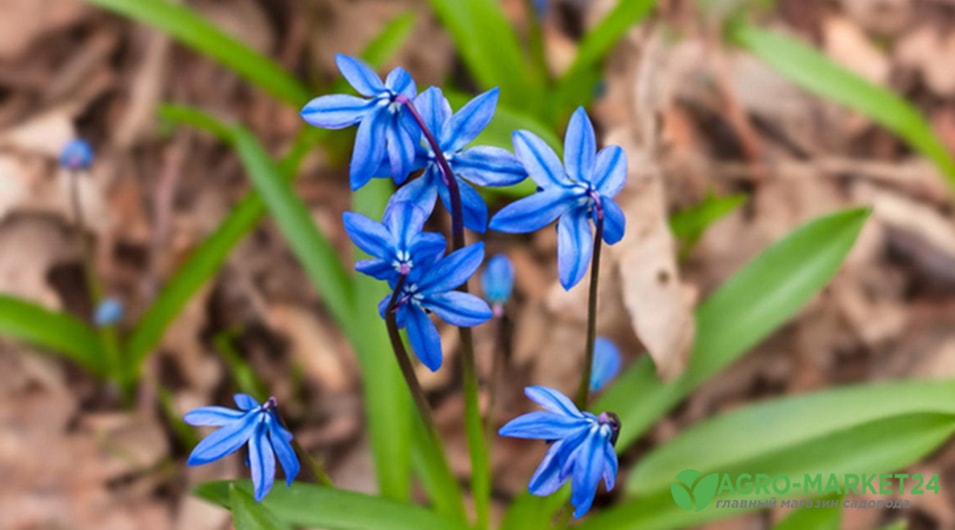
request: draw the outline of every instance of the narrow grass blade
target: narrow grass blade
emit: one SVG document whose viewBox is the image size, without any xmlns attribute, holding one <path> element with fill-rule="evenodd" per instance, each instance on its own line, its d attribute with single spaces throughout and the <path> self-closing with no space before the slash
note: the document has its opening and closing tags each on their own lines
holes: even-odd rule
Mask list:
<svg viewBox="0 0 955 530">
<path fill-rule="evenodd" d="M 936 164 L 952 186 L 955 187 L 955 160 L 918 110 L 911 104 L 890 90 L 874 84 L 835 63 L 816 50 L 792 38 L 776 32 L 757 28 L 742 22 L 728 25 L 728 35 L 734 42 L 748 50 L 784 76 L 803 88 L 862 113 L 897 135 L 915 150 Z"/>
<path fill-rule="evenodd" d="M 309 98 L 309 90 L 271 59 L 255 51 L 239 40 L 225 33 L 214 24 L 188 7 L 165 0 L 86 0 L 95 5 L 160 29 L 190 48 L 215 60 L 278 99 L 297 107 L 303 105 Z"/>
<path fill-rule="evenodd" d="M 235 530 L 291 530 L 291 526 L 281 521 L 264 505 L 256 502 L 252 495 L 247 491 L 232 485 L 229 488 L 229 505 L 231 509 Z"/>
<path fill-rule="evenodd" d="M 108 364 L 106 355 L 102 348 L 99 336 L 94 329 L 69 314 L 52 311 L 30 301 L 6 295 L 0 295 L 0 334 L 14 338 L 61 355 L 77 363 L 95 375 L 100 376 L 107 376 Z"/>
<path fill-rule="evenodd" d="M 420 506 L 392 501 L 368 495 L 303 483 L 295 483 L 289 488 L 277 484 L 261 503 L 281 521 L 290 525 L 331 530 L 415 530 L 430 529 L 453 530 L 469 530 L 467 525 L 438 515 Z M 201 484 L 193 492 L 199 497 L 224 507 L 230 507 L 229 487 L 233 484 L 244 493 L 251 493 L 251 483 L 247 481 L 232 482 L 224 481 Z"/>
</svg>

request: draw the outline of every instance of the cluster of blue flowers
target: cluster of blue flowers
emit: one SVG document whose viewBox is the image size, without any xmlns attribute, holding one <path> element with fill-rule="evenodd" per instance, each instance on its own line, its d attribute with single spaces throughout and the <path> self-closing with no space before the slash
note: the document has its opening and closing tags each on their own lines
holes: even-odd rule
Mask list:
<svg viewBox="0 0 955 530">
<path fill-rule="evenodd" d="M 560 285 L 568 290 L 579 283 L 588 269 L 595 242 L 590 223 L 596 227 L 596 237 L 611 245 L 622 238 L 625 226 L 624 215 L 613 199 L 626 181 L 626 159 L 620 147 L 612 146 L 597 151 L 593 126 L 582 107 L 572 115 L 565 138 L 563 162 L 543 140 L 527 130 L 513 133 L 514 154 L 498 147 L 470 145 L 492 120 L 497 106 L 498 89 L 478 95 L 455 113 L 439 88 L 431 87 L 418 94 L 415 82 L 405 70 L 396 67 L 383 81 L 369 66 L 354 58 L 339 54 L 335 59 L 342 74 L 360 96 L 336 94 L 314 98 L 300 112 L 305 122 L 330 130 L 358 126 L 349 172 L 353 191 L 375 178 L 390 178 L 401 187 L 394 193 L 380 222 L 350 211 L 344 214 L 344 227 L 355 245 L 372 257 L 355 264 L 358 271 L 388 283 L 393 292 L 378 304 L 383 319 L 391 311 L 399 329 L 405 329 L 415 356 L 432 371 L 441 368 L 443 355 L 439 335 L 430 314 L 458 327 L 473 327 L 501 314 L 513 288 L 513 268 L 505 257 L 497 256 L 488 262 L 481 280 L 489 303 L 460 289 L 480 267 L 484 257 L 483 242 L 462 247 L 461 238 L 449 254 L 444 235 L 423 231 L 439 198 L 449 212 L 458 215 L 466 229 L 483 234 L 487 228 L 508 233 L 533 232 L 557 220 Z M 609 491 L 617 474 L 617 461 L 613 446 L 621 425 L 613 414 L 582 412 L 560 392 L 543 387 L 527 387 L 526 395 L 547 410 L 517 417 L 499 430 L 501 435 L 546 440 L 553 444 L 528 486 L 532 494 L 549 495 L 570 479 L 577 518 L 589 510 L 601 478 Z M 194 449 L 189 464 L 205 463 L 233 452 L 248 442 L 256 499 L 261 499 L 272 485 L 277 455 L 290 483 L 299 465 L 289 445 L 292 436 L 278 423 L 273 399 L 261 406 L 248 396 L 236 395 L 239 411 L 207 406 L 189 413 L 185 419 L 191 424 L 221 426 Z M 485 187 L 510 186 L 529 176 L 538 184 L 538 192 L 505 207 L 488 222 L 488 207 L 473 185 Z M 591 387 L 595 392 L 613 377 L 620 365 L 619 354 L 610 342 L 597 343 Z"/>
</svg>

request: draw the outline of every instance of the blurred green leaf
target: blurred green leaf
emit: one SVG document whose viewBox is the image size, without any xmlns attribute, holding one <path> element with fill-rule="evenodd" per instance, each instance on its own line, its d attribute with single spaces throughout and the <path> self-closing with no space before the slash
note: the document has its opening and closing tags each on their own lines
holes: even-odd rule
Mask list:
<svg viewBox="0 0 955 530">
<path fill-rule="evenodd" d="M 709 226 L 738 208 L 746 201 L 747 195 L 739 194 L 720 197 L 711 194 L 699 203 L 676 213 L 671 216 L 669 222 L 670 228 L 674 236 L 681 241 L 681 254 L 691 249 Z"/>
<path fill-rule="evenodd" d="M 622 425 L 617 445 L 618 451 L 624 450 L 655 422 L 701 384 L 721 371 L 794 315 L 832 278 L 853 245 L 869 213 L 867 209 L 854 209 L 840 212 L 814 220 L 795 230 L 763 252 L 726 282 L 696 309 L 696 337 L 687 369 L 681 377 L 670 383 L 661 382 L 657 377 L 652 361 L 646 356 L 634 363 L 600 396 L 591 409 L 597 411 L 613 411 L 620 417 Z M 538 528 L 540 523 L 549 519 L 549 514 L 529 511 L 520 522 L 529 529 Z M 663 499 L 673 505 L 668 489 Z M 660 507 L 650 504 L 650 512 Z"/>
<path fill-rule="evenodd" d="M 775 530 L 840 530 L 842 509 L 823 509 L 806 507 L 794 510 L 772 528 Z M 822 501 L 837 500 L 841 500 L 841 496 L 829 496 L 823 498 Z"/>
<path fill-rule="evenodd" d="M 244 43 L 226 33 L 204 17 L 187 7 L 164 0 L 86 0 L 93 4 L 160 29 L 185 45 L 213 59 L 277 98 L 295 107 L 299 107 L 309 100 L 309 90 L 274 61 L 252 49 Z"/>
<path fill-rule="evenodd" d="M 936 164 L 952 186 L 955 187 L 955 161 L 944 144 L 935 134 L 920 112 L 911 104 L 890 90 L 874 84 L 837 64 L 816 50 L 788 36 L 772 31 L 757 28 L 742 22 L 728 25 L 728 34 L 732 40 L 758 57 L 781 74 L 800 86 L 821 96 L 851 108 L 867 116 L 896 134 L 918 152 Z"/>
<path fill-rule="evenodd" d="M 257 503 L 250 493 L 231 484 L 229 490 L 229 498 L 235 530 L 291 530 L 290 525 L 283 523 L 267 508 L 262 503 Z"/>
<path fill-rule="evenodd" d="M 442 517 L 419 506 L 391 501 L 379 497 L 303 483 L 295 483 L 289 488 L 277 485 L 261 503 L 280 520 L 291 525 L 332 530 L 415 530 L 430 529 L 453 530 L 470 530 L 466 524 Z M 199 497 L 224 507 L 229 507 L 229 489 L 232 484 L 244 492 L 251 492 L 251 483 L 247 481 L 232 482 L 223 481 L 200 484 L 193 492 Z"/>
<path fill-rule="evenodd" d="M 109 367 L 106 355 L 102 348 L 99 336 L 93 328 L 69 314 L 52 311 L 30 301 L 6 295 L 0 295 L 0 335 L 5 335 L 64 356 L 74 361 L 95 375 L 102 376 L 106 375 Z"/>
<path fill-rule="evenodd" d="M 955 381 L 908 381 L 854 386 L 767 401 L 732 411 L 692 427 L 649 454 L 638 463 L 627 482 L 627 492 L 640 497 L 600 514 L 580 526 L 581 530 L 625 530 L 647 528 L 662 530 L 700 524 L 744 512 L 750 508 L 733 511 L 709 509 L 691 513 L 677 508 L 669 497 L 669 485 L 680 471 L 690 467 L 704 474 L 719 472 L 735 476 L 741 473 L 781 474 L 803 483 L 806 474 L 827 476 L 831 473 L 842 479 L 846 473 L 867 474 L 889 472 L 914 463 L 946 441 L 955 431 Z M 747 500 L 779 498 L 779 494 L 745 494 Z M 790 499 L 808 496 L 801 489 L 790 492 Z"/>
</svg>

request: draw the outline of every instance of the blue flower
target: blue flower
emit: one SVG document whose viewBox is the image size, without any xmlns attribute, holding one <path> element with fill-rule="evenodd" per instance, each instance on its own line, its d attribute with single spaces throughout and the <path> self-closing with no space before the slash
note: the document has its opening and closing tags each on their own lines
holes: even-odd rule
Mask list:
<svg viewBox="0 0 955 530">
<path fill-rule="evenodd" d="M 108 326 L 114 324 L 119 321 L 122 317 L 124 309 L 122 303 L 114 298 L 110 297 L 102 300 L 95 310 L 93 318 L 94 323 L 98 326 Z"/>
<path fill-rule="evenodd" d="M 593 248 L 593 236 L 588 220 L 596 221 L 603 217 L 603 240 L 610 245 L 617 242 L 624 236 L 625 216 L 613 198 L 626 182 L 627 160 L 620 146 L 608 146 L 596 153 L 596 141 L 593 127 L 583 108 L 578 108 L 571 118 L 565 137 L 565 157 L 563 166 L 553 150 L 537 136 L 527 131 L 516 131 L 513 136 L 515 151 L 532 179 L 538 184 L 538 192 L 505 207 L 491 219 L 490 229 L 512 233 L 523 233 L 537 230 L 558 219 L 558 268 L 561 285 L 568 290 L 579 282 L 585 274 L 590 261 Z"/>
<path fill-rule="evenodd" d="M 498 254 L 489 259 L 481 276 L 481 281 L 485 296 L 490 304 L 496 316 L 500 316 L 504 305 L 510 297 L 514 283 L 514 273 L 512 265 L 506 255 Z"/>
<path fill-rule="evenodd" d="M 61 152 L 59 159 L 61 167 L 72 170 L 83 170 L 88 169 L 93 162 L 94 158 L 94 153 L 91 146 L 85 141 L 80 139 L 74 139 L 67 143 Z"/>
<path fill-rule="evenodd" d="M 477 146 L 465 149 L 488 124 L 494 115 L 499 92 L 496 88 L 477 96 L 454 114 L 439 88 L 431 87 L 419 95 L 414 101 L 414 106 L 435 138 L 457 180 L 461 195 L 463 223 L 466 228 L 483 234 L 487 225 L 487 208 L 485 202 L 469 182 L 482 186 L 505 186 L 515 184 L 526 178 L 526 173 L 517 158 L 507 150 L 489 146 Z M 451 208 L 450 193 L 443 179 L 436 155 L 421 134 L 414 169 L 425 169 L 420 177 L 406 184 L 395 193 L 395 200 L 414 202 L 430 213 L 439 195 L 448 212 Z"/>
<path fill-rule="evenodd" d="M 276 456 L 285 473 L 287 486 L 291 485 L 300 468 L 298 460 L 290 444 L 292 436 L 282 425 L 277 415 L 275 397 L 271 398 L 261 405 L 249 395 L 240 393 L 234 395 L 234 400 L 240 411 L 218 406 L 201 407 L 188 412 L 183 419 L 190 425 L 221 427 L 200 442 L 189 455 L 188 465 L 202 465 L 222 458 L 234 452 L 247 443 L 249 447 L 249 462 L 256 500 L 260 502 L 272 487 L 276 470 L 275 462 Z"/>
<path fill-rule="evenodd" d="M 604 337 L 597 337 L 594 346 L 594 353 L 591 376 L 590 389 L 593 393 L 599 391 L 615 377 L 619 371 L 621 364 L 621 356 L 617 347 L 612 341 Z"/>
<path fill-rule="evenodd" d="M 396 302 L 396 320 L 399 328 L 407 328 L 408 339 L 416 356 L 432 371 L 439 369 L 443 360 L 440 339 L 437 329 L 427 314 L 433 312 L 446 322 L 459 327 L 473 327 L 489 320 L 493 314 L 487 304 L 475 295 L 452 290 L 467 281 L 480 265 L 483 258 L 483 243 L 476 243 L 458 250 L 426 267 L 414 267 L 406 277 Z M 383 318 L 392 295 L 387 295 L 379 305 L 379 311 Z"/>
<path fill-rule="evenodd" d="M 338 53 L 336 62 L 343 76 L 359 93 L 369 99 L 343 94 L 326 95 L 311 100 L 300 112 L 305 121 L 315 126 L 328 129 L 339 129 L 359 124 L 350 167 L 351 189 L 356 190 L 379 174 L 382 164 L 388 163 L 395 182 L 401 183 L 411 170 L 416 150 L 414 139 L 402 117 L 406 112 L 400 98 L 413 98 L 417 92 L 415 83 L 408 72 L 399 67 L 391 71 L 384 82 L 369 66 L 357 59 Z"/>
<path fill-rule="evenodd" d="M 545 496 L 554 493 L 570 479 L 572 486 L 572 503 L 575 507 L 574 516 L 579 518 L 587 512 L 591 506 L 601 479 L 608 491 L 612 490 L 618 470 L 618 462 L 614 447 L 620 428 L 619 419 L 612 413 L 602 413 L 596 416 L 588 412 L 580 412 L 570 400 L 559 392 L 542 386 L 529 386 L 524 391 L 528 397 L 546 410 L 528 413 L 511 420 L 498 431 L 500 435 L 520 438 L 545 440 L 552 444 L 541 463 L 530 480 L 528 488 L 533 495 Z"/>
<path fill-rule="evenodd" d="M 436 261 L 444 252 L 447 243 L 441 234 L 421 232 L 427 219 L 427 213 L 410 202 L 393 202 L 387 206 L 381 223 L 376 222 L 361 214 L 346 211 L 343 217 L 345 228 L 355 245 L 375 258 L 357 262 L 355 266 L 356 270 L 381 280 L 386 280 L 392 283 L 401 275 L 407 275 L 417 266 L 428 266 Z"/>
</svg>

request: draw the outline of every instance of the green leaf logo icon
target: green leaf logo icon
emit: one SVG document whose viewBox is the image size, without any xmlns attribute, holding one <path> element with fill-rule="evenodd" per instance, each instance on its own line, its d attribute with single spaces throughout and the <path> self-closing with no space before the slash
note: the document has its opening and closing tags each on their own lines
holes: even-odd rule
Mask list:
<svg viewBox="0 0 955 530">
<path fill-rule="evenodd" d="M 677 481 L 671 484 L 671 494 L 676 504 L 683 509 L 689 511 L 700 511 L 708 505 L 716 493 L 719 481 L 719 474 L 715 472 L 701 478 L 701 472 L 692 469 L 688 469 L 679 473 L 676 477 Z"/>
</svg>

